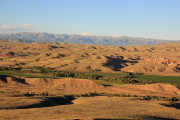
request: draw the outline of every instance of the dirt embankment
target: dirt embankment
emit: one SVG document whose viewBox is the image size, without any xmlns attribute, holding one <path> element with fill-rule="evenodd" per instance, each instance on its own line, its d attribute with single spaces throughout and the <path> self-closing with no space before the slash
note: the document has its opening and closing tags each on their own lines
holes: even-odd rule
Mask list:
<svg viewBox="0 0 180 120">
<path fill-rule="evenodd" d="M 132 85 L 132 84 L 116 86 L 106 87 L 99 85 L 94 82 L 90 80 L 84 79 L 73 79 L 69 78 L 63 79 L 40 78 L 27 78 L 5 77 L 1 77 L 0 79 L 0 83 L 1 89 L 4 87 L 9 87 L 13 88 L 17 90 L 19 89 L 23 90 L 27 91 L 26 90 L 38 92 L 46 92 L 51 93 L 51 92 L 55 93 L 72 94 L 80 94 L 96 92 L 97 93 L 103 93 L 122 94 L 128 94 L 142 96 L 148 95 L 153 96 L 160 96 L 169 97 L 176 96 L 180 96 L 180 90 L 174 86 L 169 84 L 156 84 L 136 85 Z"/>
<path fill-rule="evenodd" d="M 90 80 L 82 79 L 73 79 L 69 78 L 60 79 L 42 78 L 24 78 L 6 77 L 1 77 L 0 80 L 0 86 L 3 87 L 10 87 L 16 89 L 16 90 L 22 88 L 20 89 L 25 91 L 29 90 L 31 92 L 46 92 L 50 93 L 52 92 L 56 94 L 56 93 L 71 94 L 81 94 L 93 92 L 103 92 L 104 88 L 105 87 L 101 86 Z"/>
</svg>

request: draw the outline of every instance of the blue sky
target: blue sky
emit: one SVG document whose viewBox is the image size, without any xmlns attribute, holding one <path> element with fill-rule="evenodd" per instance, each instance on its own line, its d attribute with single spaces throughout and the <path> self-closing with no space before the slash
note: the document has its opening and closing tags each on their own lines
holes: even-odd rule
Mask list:
<svg viewBox="0 0 180 120">
<path fill-rule="evenodd" d="M 176 40 L 180 40 L 180 4 L 180 0 L 0 0 L 0 32 L 20 32 L 24 31 L 33 32 L 42 32 L 59 33 L 78 34 L 82 34 L 84 33 L 94 35 L 121 36 L 143 37 L 150 38 L 154 38 Z"/>
</svg>

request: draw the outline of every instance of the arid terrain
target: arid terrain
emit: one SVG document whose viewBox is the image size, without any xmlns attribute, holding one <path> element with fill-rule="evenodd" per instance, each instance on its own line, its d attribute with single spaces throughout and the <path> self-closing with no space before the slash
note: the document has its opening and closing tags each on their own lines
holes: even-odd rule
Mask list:
<svg viewBox="0 0 180 120">
<path fill-rule="evenodd" d="M 106 87 L 98 85 L 91 80 L 75 79 L 48 79 L 26 78 L 28 79 L 13 78 L 7 77 L 9 78 L 1 78 L 0 83 L 1 100 L 0 105 L 0 120 L 32 120 L 36 119 L 41 120 L 56 120 L 60 119 L 65 120 L 73 120 L 77 119 L 84 120 L 116 120 L 123 119 L 132 120 L 130 119 L 145 120 L 143 119 L 151 120 L 158 119 L 156 120 L 167 119 L 171 120 L 174 119 L 178 119 L 180 116 L 180 102 L 172 102 L 159 99 L 147 100 L 140 96 L 144 96 L 151 95 L 165 97 L 178 97 L 180 94 L 180 90 L 175 87 L 171 85 L 162 84 L 140 85 L 126 85 Z"/>
<path fill-rule="evenodd" d="M 180 0 L 0 0 L 0 104 L 0 120 L 180 120 L 180 16 Z"/>
<path fill-rule="evenodd" d="M 180 44 L 171 43 L 167 44 L 150 46 L 107 46 L 85 45 L 80 45 L 64 43 L 34 43 L 0 42 L 0 120 L 76 120 L 159 120 L 178 120 L 180 117 L 180 50 Z"/>
<path fill-rule="evenodd" d="M 176 43 L 160 45 L 148 46 L 131 46 L 127 47 L 113 46 L 107 46 L 85 45 L 77 45 L 65 43 L 34 43 L 30 44 L 24 43 L 0 42 L 0 66 L 21 67 L 41 66 L 46 67 L 54 68 L 58 70 L 69 71 L 78 71 L 87 72 L 91 71 L 112 72 L 125 71 L 129 72 L 146 73 L 150 74 L 171 75 L 180 75 L 180 44 Z"/>
</svg>

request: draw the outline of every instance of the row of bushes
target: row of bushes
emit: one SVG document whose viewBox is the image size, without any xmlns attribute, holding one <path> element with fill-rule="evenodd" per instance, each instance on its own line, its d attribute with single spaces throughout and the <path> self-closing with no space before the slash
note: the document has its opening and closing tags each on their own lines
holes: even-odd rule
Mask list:
<svg viewBox="0 0 180 120">
<path fill-rule="evenodd" d="M 87 93 L 79 95 L 73 95 L 71 96 L 78 97 L 90 97 L 101 96 L 116 97 L 136 97 L 140 99 L 141 100 L 148 100 L 146 101 L 153 100 L 157 100 L 168 101 L 177 102 L 175 101 L 180 101 L 180 98 L 174 97 L 169 97 L 153 96 L 140 96 L 128 94 L 115 94 L 103 93 L 89 92 L 91 93 Z M 45 96 L 43 97 L 48 96 L 51 95 L 47 92 L 38 93 L 32 92 L 28 92 L 23 95 L 27 97 L 40 96 Z"/>
<path fill-rule="evenodd" d="M 38 96 L 49 96 L 49 93 L 47 92 L 38 93 L 32 92 L 28 92 L 23 95 L 27 97 Z"/>
<path fill-rule="evenodd" d="M 180 101 L 180 98 L 176 97 L 168 97 L 154 96 L 140 96 L 128 94 L 115 94 L 101 93 L 91 92 L 93 93 L 88 93 L 80 95 L 83 97 L 88 97 L 101 96 L 116 97 L 136 97 L 141 99 L 139 100 L 157 100 L 168 101 L 177 102 L 175 101 Z"/>
<path fill-rule="evenodd" d="M 114 83 L 137 83 L 140 82 L 136 79 L 135 75 L 136 74 L 123 72 L 119 73 L 108 73 L 92 72 L 88 72 L 90 73 L 84 72 L 68 72 L 64 71 L 62 72 L 58 72 L 56 75 L 56 77 L 68 77 L 77 78 L 84 79 L 97 80 L 101 80 Z"/>
<path fill-rule="evenodd" d="M 51 68 L 47 68 L 39 66 L 30 67 L 24 68 L 20 67 L 8 66 L 0 66 L 0 71 L 18 71 L 23 72 L 38 73 L 51 73 L 55 71 L 55 70 Z"/>
</svg>

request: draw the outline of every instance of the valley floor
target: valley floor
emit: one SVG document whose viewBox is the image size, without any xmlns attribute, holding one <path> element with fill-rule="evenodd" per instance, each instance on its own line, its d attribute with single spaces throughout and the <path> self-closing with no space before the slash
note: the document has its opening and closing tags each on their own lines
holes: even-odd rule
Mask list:
<svg viewBox="0 0 180 120">
<path fill-rule="evenodd" d="M 60 105 L 48 107 L 33 108 L 11 109 L 1 109 L 0 112 L 0 120 L 122 120 L 129 120 L 133 119 L 142 120 L 146 119 L 147 120 L 161 120 L 163 119 L 168 120 L 179 119 L 180 117 L 180 103 L 176 103 L 176 106 L 170 106 L 168 102 L 162 101 L 144 101 L 136 99 L 132 97 L 114 97 L 99 96 L 95 97 L 80 97 L 74 100 L 73 99 L 73 104 L 65 105 Z"/>
<path fill-rule="evenodd" d="M 0 120 L 178 120 L 180 117 L 180 90 L 175 86 L 168 84 L 163 83 L 147 84 L 124 84 L 106 85 L 98 84 L 93 80 L 84 79 L 68 78 L 30 78 L 13 76 L 1 75 L 0 80 Z"/>
</svg>

